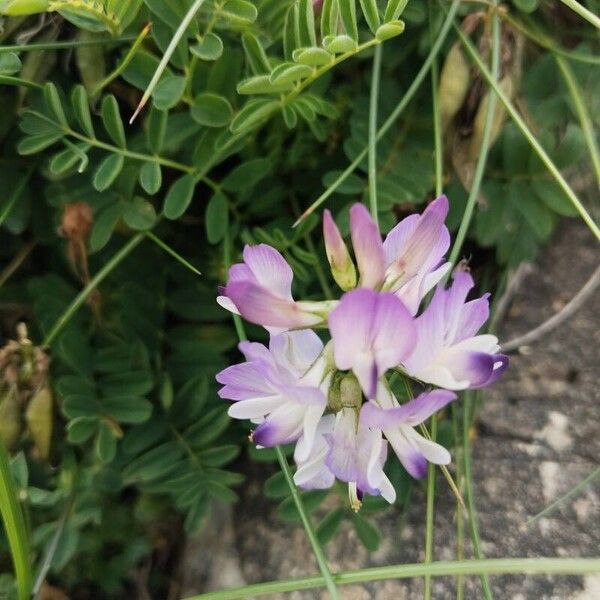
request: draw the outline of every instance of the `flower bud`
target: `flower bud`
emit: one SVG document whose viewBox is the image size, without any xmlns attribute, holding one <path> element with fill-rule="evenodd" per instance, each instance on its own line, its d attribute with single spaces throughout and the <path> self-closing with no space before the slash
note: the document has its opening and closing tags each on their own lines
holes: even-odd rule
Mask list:
<svg viewBox="0 0 600 600">
<path fill-rule="evenodd" d="M 356 270 L 346 246 L 329 210 L 325 210 L 323 217 L 323 231 L 327 256 L 333 277 L 342 290 L 347 291 L 354 288 L 357 282 Z"/>
<path fill-rule="evenodd" d="M 440 75 L 439 90 L 439 107 L 441 118 L 442 129 L 446 130 L 462 105 L 470 88 L 471 83 L 470 66 L 457 42 L 453 45 L 448 54 L 445 61 Z"/>
</svg>

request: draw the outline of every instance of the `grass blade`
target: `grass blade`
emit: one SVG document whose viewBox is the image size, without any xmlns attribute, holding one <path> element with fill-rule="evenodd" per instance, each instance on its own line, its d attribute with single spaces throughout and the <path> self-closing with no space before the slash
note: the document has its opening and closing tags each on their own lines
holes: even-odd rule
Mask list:
<svg viewBox="0 0 600 600">
<path fill-rule="evenodd" d="M 428 565 L 421 563 L 376 567 L 341 573 L 333 576 L 337 584 L 344 585 L 386 580 L 422 577 L 428 573 L 433 577 L 513 574 L 578 575 L 600 572 L 600 558 L 544 558 L 514 558 L 456 561 L 438 561 Z M 250 597 L 318 588 L 324 586 L 324 577 L 317 575 L 307 577 L 254 584 L 238 588 L 207 593 L 188 598 L 185 600 L 242 600 Z"/>
<path fill-rule="evenodd" d="M 25 525 L 24 517 L 17 496 L 17 489 L 10 468 L 8 452 L 0 438 L 0 511 L 10 549 L 16 577 L 17 591 L 19 600 L 28 600 L 30 596 L 32 587 L 32 571 L 30 561 L 30 546 Z"/>
<path fill-rule="evenodd" d="M 153 92 L 178 45 L 186 30 L 196 13 L 204 2 L 204 0 L 196 0 L 190 8 L 181 22 L 174 34 L 153 76 L 129 122 L 131 125 L 145 105 Z"/>
</svg>

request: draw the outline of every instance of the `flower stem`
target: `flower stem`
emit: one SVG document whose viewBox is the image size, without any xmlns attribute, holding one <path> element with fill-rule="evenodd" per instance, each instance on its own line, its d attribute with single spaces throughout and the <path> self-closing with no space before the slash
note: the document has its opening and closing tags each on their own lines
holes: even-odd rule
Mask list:
<svg viewBox="0 0 600 600">
<path fill-rule="evenodd" d="M 298 489 L 293 480 L 290 468 L 286 458 L 280 447 L 276 447 L 276 451 L 277 457 L 297 509 L 299 513 L 317 561 L 320 570 L 322 574 L 327 588 L 331 596 L 332 600 L 338 600 L 339 596 L 337 590 L 333 577 L 328 567 L 324 553 L 300 496 Z"/>
<path fill-rule="evenodd" d="M 467 391 L 464 396 L 463 429 L 463 466 L 465 481 L 465 493 L 468 510 L 470 532 L 473 549 L 476 558 L 480 560 L 484 558 L 482 553 L 472 486 L 472 478 L 470 448 L 470 435 L 471 419 L 473 404 L 473 392 Z M 487 574 L 481 573 L 480 578 L 483 593 L 485 600 L 492 600 L 492 592 Z"/>
</svg>

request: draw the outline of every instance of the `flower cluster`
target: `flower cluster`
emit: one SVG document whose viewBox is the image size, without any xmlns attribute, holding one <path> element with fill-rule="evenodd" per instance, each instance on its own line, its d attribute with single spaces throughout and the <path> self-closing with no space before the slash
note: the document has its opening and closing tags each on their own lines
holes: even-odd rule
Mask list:
<svg viewBox="0 0 600 600">
<path fill-rule="evenodd" d="M 324 212 L 323 233 L 332 275 L 344 293 L 337 301 L 309 302 L 295 300 L 291 293 L 293 271 L 281 254 L 269 245 L 245 246 L 242 263 L 233 265 L 218 301 L 225 308 L 270 331 L 269 346 L 243 341 L 239 347 L 247 361 L 228 367 L 217 375 L 221 398 L 233 401 L 228 414 L 257 424 L 250 439 L 263 448 L 295 442 L 296 484 L 305 489 L 329 488 L 336 478 L 348 483 L 351 503 L 358 510 L 363 494 L 381 495 L 391 503 L 397 495 L 383 469 L 389 444 L 404 467 L 415 479 L 425 477 L 428 462 L 442 465 L 451 462 L 448 450 L 417 433 L 415 427 L 457 397 L 453 391 L 490 385 L 506 369 L 508 358 L 500 353 L 496 336 L 476 334 L 489 317 L 488 295 L 467 302 L 467 295 L 475 283 L 465 270 L 454 272 L 449 289 L 441 282 L 452 266 L 443 260 L 451 240 L 444 222 L 448 212 L 448 200 L 444 195 L 428 205 L 423 213 L 409 216 L 394 227 L 383 241 L 377 226 L 362 203 L 350 209 L 350 228 L 354 261 L 329 211 Z M 425 391 L 402 405 L 395 396 L 385 374 L 391 370 L 424 386 Z M 324 344 L 312 328 L 329 329 L 330 339 Z M 436 288 L 427 307 L 423 299 Z"/>
</svg>

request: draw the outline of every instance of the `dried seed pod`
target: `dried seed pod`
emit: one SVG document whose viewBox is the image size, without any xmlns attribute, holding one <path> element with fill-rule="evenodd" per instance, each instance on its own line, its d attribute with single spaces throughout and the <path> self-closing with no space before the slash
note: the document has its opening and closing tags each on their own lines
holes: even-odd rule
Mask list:
<svg viewBox="0 0 600 600">
<path fill-rule="evenodd" d="M 470 67 L 458 43 L 455 43 L 450 50 L 445 61 L 440 75 L 439 90 L 439 105 L 441 120 L 442 130 L 446 130 L 462 106 L 469 90 L 471 80 Z"/>
<path fill-rule="evenodd" d="M 2 396 L 0 400 L 0 437 L 9 450 L 13 447 L 20 437 L 22 426 L 19 404 L 16 389 L 13 387 L 4 388 Z"/>
<path fill-rule="evenodd" d="M 46 386 L 38 390 L 33 396 L 28 404 L 25 416 L 28 428 L 40 458 L 47 459 L 49 455 L 53 427 L 52 404 L 52 396 L 50 391 Z"/>
</svg>

